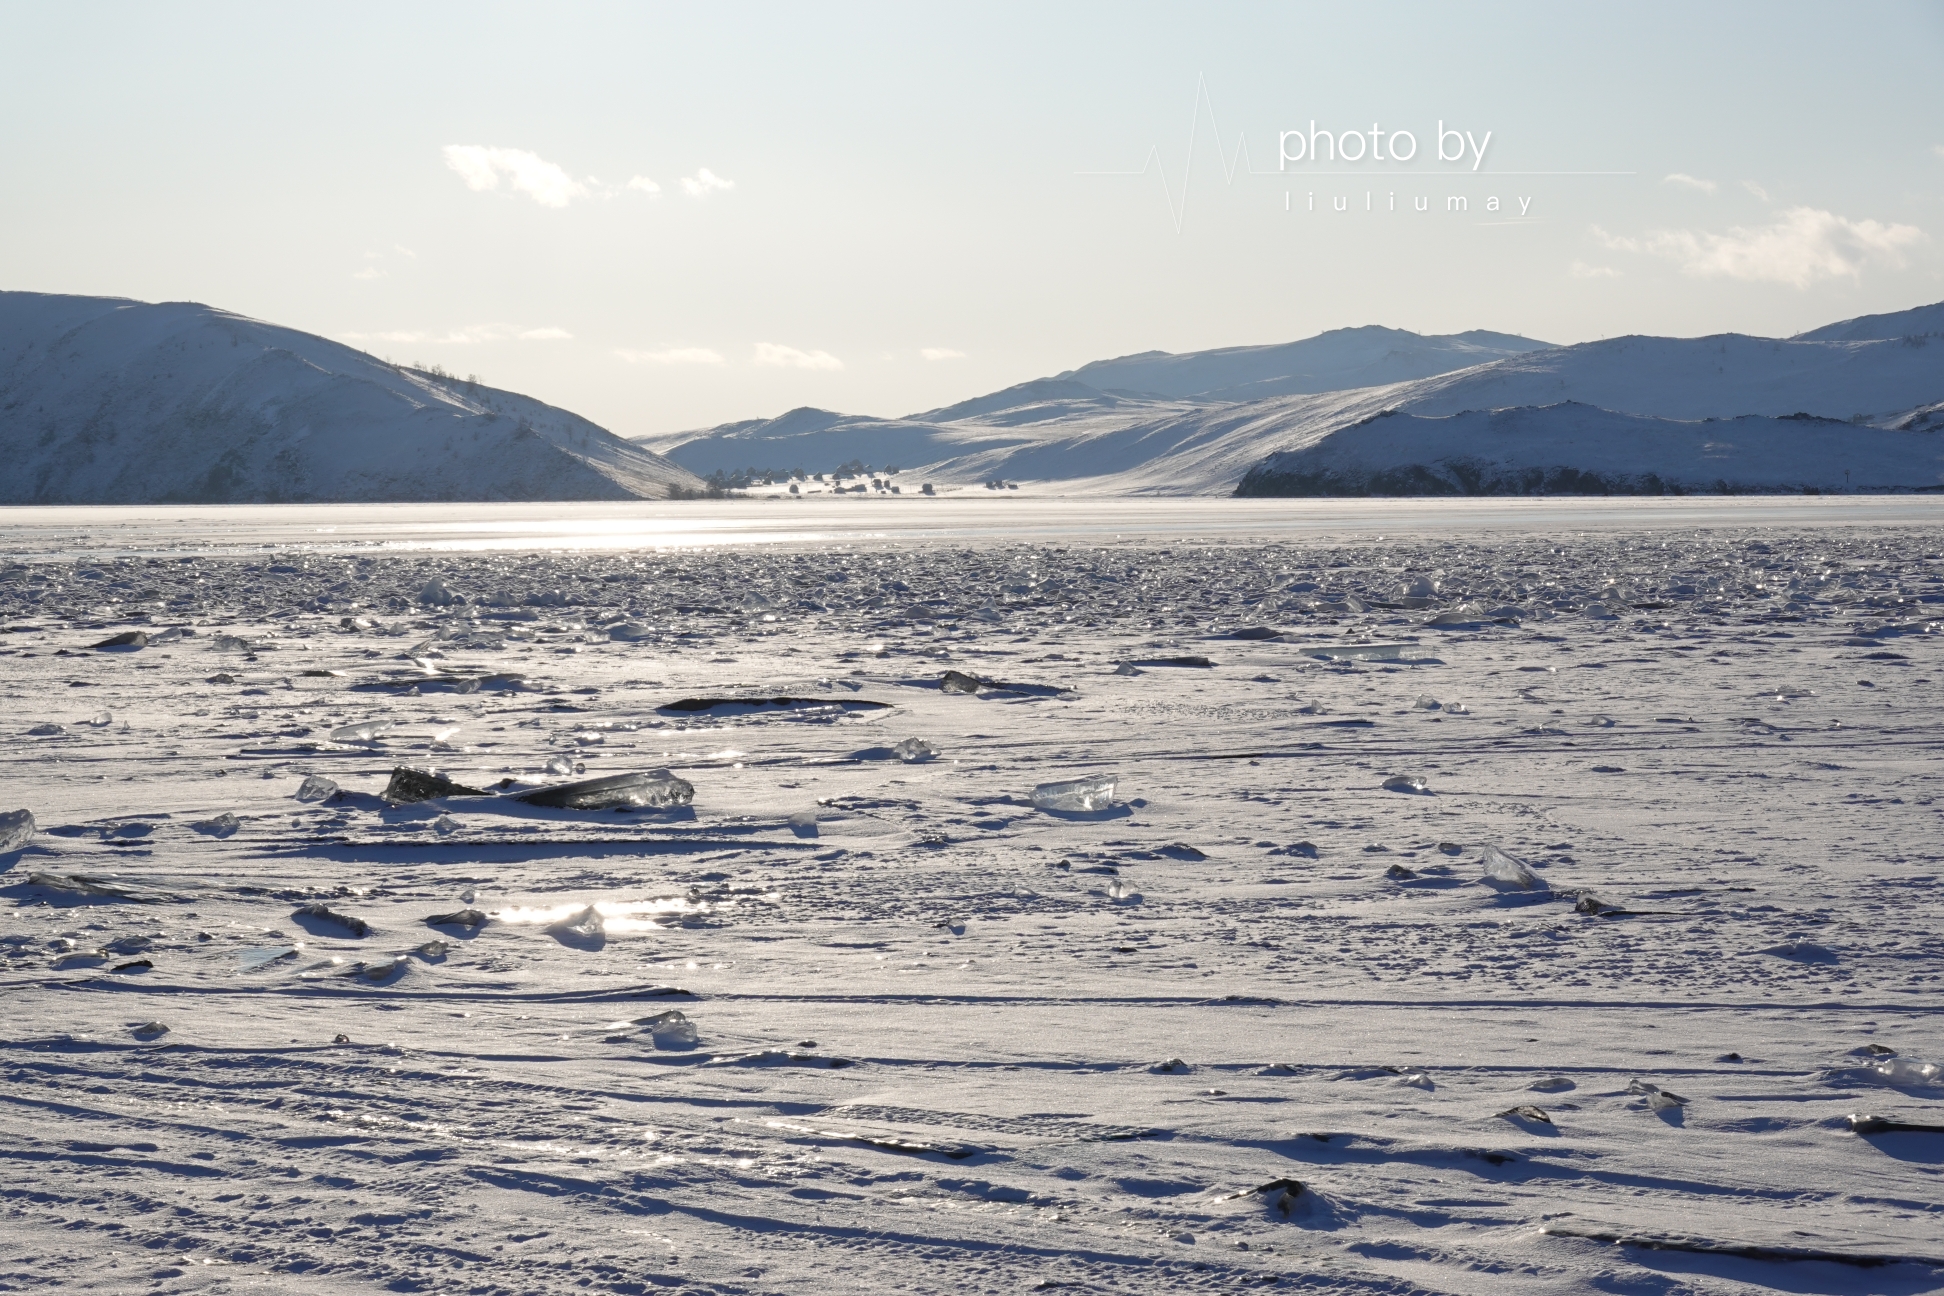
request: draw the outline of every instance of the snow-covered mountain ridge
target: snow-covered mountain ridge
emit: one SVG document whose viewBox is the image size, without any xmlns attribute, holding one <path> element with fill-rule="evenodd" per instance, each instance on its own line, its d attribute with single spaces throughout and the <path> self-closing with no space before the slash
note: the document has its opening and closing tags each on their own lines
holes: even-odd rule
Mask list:
<svg viewBox="0 0 1944 1296">
<path fill-rule="evenodd" d="M 688 471 L 576 415 L 522 395 L 388 364 L 340 343 L 193 303 L 147 304 L 128 300 L 0 291 L 0 457 L 0 503 L 73 503 L 637 499 L 702 486 Z"/>
</svg>

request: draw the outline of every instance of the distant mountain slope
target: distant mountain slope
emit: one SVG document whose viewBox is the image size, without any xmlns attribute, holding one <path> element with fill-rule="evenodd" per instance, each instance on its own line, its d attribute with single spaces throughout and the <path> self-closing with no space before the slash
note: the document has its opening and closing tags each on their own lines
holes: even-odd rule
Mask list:
<svg viewBox="0 0 1944 1296">
<path fill-rule="evenodd" d="M 701 487 L 689 472 L 575 415 L 527 397 L 383 363 L 342 344 L 193 303 L 146 304 L 125 300 L 0 291 L 0 457 L 0 503 L 74 503 L 626 499 L 666 497 L 671 487 Z"/>
<path fill-rule="evenodd" d="M 1890 430 L 1804 416 L 1681 421 L 1640 416 L 1569 403 L 1430 416 L 1391 410 L 1335 430 L 1299 450 L 1271 454 L 1246 473 L 1235 494 L 1249 496 L 1600 494 L 1944 489 L 1944 437 L 1932 432 Z"/>
<path fill-rule="evenodd" d="M 1179 354 L 1151 352 L 1094 362 L 1057 376 L 1101 390 L 1127 391 L 1206 401 L 1244 401 L 1389 384 L 1444 373 L 1548 348 L 1550 343 L 1480 330 L 1457 335 L 1427 336 L 1376 325 L 1333 330 L 1293 343 L 1226 348 Z"/>
<path fill-rule="evenodd" d="M 1899 312 L 1863 316 L 1835 323 L 1798 335 L 1797 340 L 1855 341 L 1944 335 L 1944 302 Z"/>
</svg>

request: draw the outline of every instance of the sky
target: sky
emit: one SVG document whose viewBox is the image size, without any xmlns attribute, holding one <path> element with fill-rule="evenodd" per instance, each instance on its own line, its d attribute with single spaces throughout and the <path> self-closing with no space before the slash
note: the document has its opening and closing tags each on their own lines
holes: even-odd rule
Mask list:
<svg viewBox="0 0 1944 1296">
<path fill-rule="evenodd" d="M 1628 333 L 1785 335 L 1834 320 L 1944 300 L 1944 113 L 1936 108 L 1944 3 L 1696 4 L 1668 4 L 397 4 L 0 4 L 0 289 L 202 302 L 541 397 L 628 436 L 663 434 L 810 405 L 881 416 L 916 412 L 1114 355 L 1281 342 L 1366 323 L 1436 334 L 1486 328 L 1563 344 Z"/>
</svg>

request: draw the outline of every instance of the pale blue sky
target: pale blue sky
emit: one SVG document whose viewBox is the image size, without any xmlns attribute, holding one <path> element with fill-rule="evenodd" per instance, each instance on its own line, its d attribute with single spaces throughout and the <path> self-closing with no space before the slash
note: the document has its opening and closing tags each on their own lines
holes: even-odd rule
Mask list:
<svg viewBox="0 0 1944 1296">
<path fill-rule="evenodd" d="M 4 4 L 0 23 L 0 288 L 201 301 L 456 370 L 570 407 L 624 434 L 674 430 L 813 404 L 880 415 L 910 412 L 1115 354 L 1290 340 L 1335 326 L 1379 323 L 1434 333 L 1487 327 L 1566 343 L 1620 333 L 1789 332 L 1838 318 L 1944 299 L 1944 114 L 1936 106 L 1944 5 L 1654 5 L 962 5 Z M 1181 186 L 1199 77 L 1230 154 L 1241 134 L 1256 172 L 1274 172 L 1281 129 L 1412 130 L 1419 157 L 1350 176 L 1224 173 L 1205 111 L 1184 201 Z M 1493 138 L 1477 176 L 1433 160 L 1437 120 Z M 1481 210 L 1492 195 L 1532 200 L 1524 222 Z M 1517 172 L 1618 171 L 1620 176 L 1510 175 Z"/>
</svg>

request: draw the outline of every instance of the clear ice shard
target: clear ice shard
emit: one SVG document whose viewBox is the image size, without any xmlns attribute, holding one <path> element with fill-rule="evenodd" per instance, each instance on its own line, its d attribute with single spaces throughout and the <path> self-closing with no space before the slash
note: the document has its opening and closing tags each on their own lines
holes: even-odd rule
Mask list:
<svg viewBox="0 0 1944 1296">
<path fill-rule="evenodd" d="M 190 824 L 192 830 L 204 835 L 220 838 L 227 838 L 240 830 L 241 822 L 233 813 L 226 812 L 209 819 L 197 821 Z"/>
<path fill-rule="evenodd" d="M 436 773 L 401 766 L 394 769 L 387 786 L 382 795 L 385 800 L 394 804 L 411 803 L 446 797 L 486 796 L 490 793 L 462 785 Z"/>
<path fill-rule="evenodd" d="M 608 635 L 611 641 L 631 642 L 651 638 L 655 632 L 651 626 L 634 622 L 623 622 L 608 626 Z"/>
<path fill-rule="evenodd" d="M 370 935 L 371 929 L 363 919 L 333 911 L 326 905 L 320 902 L 298 908 L 293 916 L 305 916 L 340 926 L 359 938 Z"/>
<path fill-rule="evenodd" d="M 899 742 L 892 747 L 893 754 L 900 760 L 907 763 L 917 763 L 935 759 L 939 754 L 936 748 L 928 741 L 922 738 L 910 737 Z"/>
<path fill-rule="evenodd" d="M 1385 790 L 1420 795 L 1430 795 L 1428 781 L 1421 775 L 1395 775 L 1385 780 L 1381 786 Z"/>
<path fill-rule="evenodd" d="M 1501 890 L 1524 890 L 1529 891 L 1546 889 L 1545 884 L 1526 863 L 1495 845 L 1488 845 L 1483 848 L 1484 874 L 1481 879 L 1485 884 Z"/>
<path fill-rule="evenodd" d="M 306 777 L 295 794 L 297 800 L 307 802 L 321 802 L 329 800 L 340 792 L 340 787 L 334 780 L 318 775 L 313 774 Z"/>
<path fill-rule="evenodd" d="M 1089 813 L 1109 809 L 1113 804 L 1117 783 L 1114 775 L 1096 775 L 1069 780 L 1040 784 L 1034 788 L 1031 798 L 1035 808 L 1048 811 Z"/>
<path fill-rule="evenodd" d="M 484 925 L 487 921 L 487 915 L 477 909 L 468 907 L 454 912 L 429 916 L 423 920 L 427 925 L 438 926 L 455 926 L 476 928 Z"/>
<path fill-rule="evenodd" d="M 514 799 L 532 805 L 559 808 L 596 810 L 609 809 L 665 809 L 690 804 L 694 791 L 692 784 L 662 769 L 641 773 L 629 773 L 546 787 L 518 795 Z"/>
<path fill-rule="evenodd" d="M 672 1009 L 665 1012 L 640 1020 L 637 1024 L 645 1028 L 657 1048 L 684 1048 L 693 1046 L 699 1041 L 695 1026 L 681 1011 Z"/>
<path fill-rule="evenodd" d="M 1438 711 L 1442 709 L 1442 702 L 1428 695 L 1420 695 L 1415 699 L 1414 708 L 1418 710 L 1429 711 Z"/>
<path fill-rule="evenodd" d="M 559 937 L 578 943 L 597 944 L 605 941 L 606 933 L 604 919 L 594 906 L 590 905 L 584 909 L 549 926 L 547 930 Z"/>
<path fill-rule="evenodd" d="M 334 730 L 329 734 L 330 741 L 346 744 L 360 744 L 373 742 L 394 727 L 394 721 L 369 721 L 340 727 Z"/>
<path fill-rule="evenodd" d="M 574 773 L 574 762 L 566 756 L 556 755 L 547 760 L 544 765 L 545 771 L 551 775 L 562 776 Z"/>
<path fill-rule="evenodd" d="M 940 676 L 940 689 L 946 693 L 976 694 L 980 686 L 979 681 L 970 675 L 954 670 L 947 670 Z"/>
<path fill-rule="evenodd" d="M 0 814 L 0 856 L 21 850 L 31 843 L 38 829 L 31 811 L 21 809 Z"/>
</svg>

